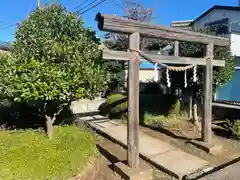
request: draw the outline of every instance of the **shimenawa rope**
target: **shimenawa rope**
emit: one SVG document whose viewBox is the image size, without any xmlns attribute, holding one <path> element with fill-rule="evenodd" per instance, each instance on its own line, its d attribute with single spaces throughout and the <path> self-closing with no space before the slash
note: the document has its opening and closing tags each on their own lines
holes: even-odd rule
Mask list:
<svg viewBox="0 0 240 180">
<path fill-rule="evenodd" d="M 131 51 L 138 52 L 140 56 L 149 61 L 155 64 L 154 69 L 155 73 L 156 72 L 158 68 L 158 64 L 166 68 L 166 72 L 167 86 L 170 87 L 171 85 L 169 73 L 169 71 L 178 71 L 176 72 L 184 71 L 184 86 L 186 89 L 187 85 L 187 70 L 193 68 L 193 81 L 196 82 L 197 80 L 197 65 L 193 65 L 181 66 L 178 67 L 174 66 L 170 66 L 162 63 L 158 63 L 157 61 L 148 56 L 143 52 L 141 50 L 135 49 L 129 49 L 129 51 Z M 204 60 L 213 59 L 213 57 L 212 56 L 208 56 L 204 58 Z M 155 77 L 155 81 L 157 81 L 158 78 Z"/>
</svg>

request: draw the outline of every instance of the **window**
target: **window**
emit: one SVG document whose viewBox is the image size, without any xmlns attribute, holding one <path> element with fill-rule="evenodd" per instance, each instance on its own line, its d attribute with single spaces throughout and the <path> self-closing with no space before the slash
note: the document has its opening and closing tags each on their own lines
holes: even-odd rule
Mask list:
<svg viewBox="0 0 240 180">
<path fill-rule="evenodd" d="M 238 55 L 236 58 L 235 64 L 235 68 L 240 69 L 240 57 Z"/>
<path fill-rule="evenodd" d="M 239 33 L 240 31 L 240 22 L 238 20 L 236 21 L 231 22 L 231 32 L 235 32 Z"/>
<path fill-rule="evenodd" d="M 209 29 L 210 31 L 215 32 L 216 32 L 216 35 L 224 35 L 229 33 L 229 20 L 230 19 L 226 18 L 224 19 L 223 19 L 215 21 L 210 22 L 205 24 L 205 27 Z"/>
</svg>

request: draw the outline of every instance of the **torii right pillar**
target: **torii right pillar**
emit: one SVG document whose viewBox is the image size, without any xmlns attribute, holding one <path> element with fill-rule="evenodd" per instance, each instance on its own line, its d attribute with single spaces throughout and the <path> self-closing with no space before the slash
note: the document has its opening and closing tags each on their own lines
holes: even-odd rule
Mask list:
<svg viewBox="0 0 240 180">
<path fill-rule="evenodd" d="M 212 90 L 213 72 L 213 67 L 212 62 L 213 58 L 207 58 L 206 61 L 206 66 L 204 72 L 204 79 L 203 102 L 203 110 L 202 129 L 202 140 L 206 143 L 211 144 L 212 136 Z M 214 53 L 214 45 L 212 44 L 208 44 L 206 47 L 206 56 L 209 57 L 213 57 Z"/>
</svg>

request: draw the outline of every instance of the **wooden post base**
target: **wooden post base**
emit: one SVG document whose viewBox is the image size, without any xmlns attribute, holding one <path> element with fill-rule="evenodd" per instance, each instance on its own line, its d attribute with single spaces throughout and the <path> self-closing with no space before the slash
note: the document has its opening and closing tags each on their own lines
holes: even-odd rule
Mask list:
<svg viewBox="0 0 240 180">
<path fill-rule="evenodd" d="M 114 164 L 114 171 L 120 175 L 124 180 L 148 180 L 152 179 L 153 174 L 152 169 L 148 169 L 144 170 L 137 168 L 129 168 L 128 166 L 121 162 L 119 162 Z"/>
</svg>

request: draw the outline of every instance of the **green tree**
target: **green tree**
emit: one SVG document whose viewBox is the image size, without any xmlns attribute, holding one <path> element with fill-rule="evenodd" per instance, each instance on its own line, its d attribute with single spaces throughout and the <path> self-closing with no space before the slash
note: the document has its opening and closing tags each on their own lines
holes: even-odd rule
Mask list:
<svg viewBox="0 0 240 180">
<path fill-rule="evenodd" d="M 152 18 L 152 12 L 153 12 L 152 8 L 148 8 L 144 7 L 144 5 L 134 1 L 132 1 L 126 0 L 128 1 L 124 1 L 124 3 L 122 7 L 124 9 L 125 15 L 122 17 L 129 19 L 137 21 L 146 22 L 151 22 Z M 129 46 L 129 42 L 128 37 L 129 36 L 117 33 L 107 33 L 105 36 L 105 40 L 106 38 L 105 44 L 108 48 L 116 50 L 127 50 Z M 147 43 L 146 38 L 141 38 L 141 50 Z"/>
<path fill-rule="evenodd" d="M 225 62 L 225 66 L 223 67 L 214 67 L 213 70 L 213 94 L 220 88 L 224 86 L 228 81 L 232 79 L 233 74 L 235 70 L 235 57 L 232 55 L 230 45 L 228 46 L 223 47 L 217 46 L 214 47 L 214 59 L 224 60 Z M 188 94 L 193 97 L 193 122 L 197 125 L 199 126 L 198 122 L 197 113 L 197 100 L 202 96 L 203 90 L 203 81 L 204 83 L 203 75 L 203 71 L 202 67 L 198 67 L 198 80 L 195 84 L 192 80 L 192 73 L 190 74 L 189 83 L 190 81 L 189 85 L 185 90 L 183 87 L 183 79 L 178 79 L 182 77 L 176 74 L 175 72 L 175 76 L 171 79 L 173 80 L 173 84 L 176 83 L 180 84 L 180 88 Z M 192 43 L 182 42 L 180 44 L 180 56 L 191 57 L 204 57 L 205 47 L 205 45 Z M 213 29 L 204 28 L 206 29 L 203 29 L 199 30 L 199 32 L 213 35 L 217 35 L 216 31 Z"/>
<path fill-rule="evenodd" d="M 198 125 L 197 112 L 197 103 L 198 99 L 202 96 L 203 88 L 203 68 L 198 66 L 197 73 L 198 81 L 193 83 L 193 73 L 188 71 L 188 87 L 184 89 L 184 74 L 181 72 L 171 72 L 171 91 L 173 92 L 177 89 L 181 89 L 186 94 L 193 97 L 193 115 L 194 113 L 193 119 L 195 124 Z M 224 47 L 214 46 L 214 58 L 216 59 L 225 60 L 225 67 L 213 67 L 213 95 L 216 91 L 216 90 L 222 87 L 230 80 L 231 80 L 234 72 L 235 62 L 235 57 L 231 54 L 230 43 L 229 46 Z M 205 45 L 201 44 L 185 42 L 180 42 L 180 48 L 179 55 L 186 57 L 195 57 L 197 58 L 204 57 Z M 150 44 L 149 43 L 147 49 L 154 50 L 158 50 L 169 45 L 173 46 L 173 42 L 169 41 L 157 41 Z M 200 29 L 199 32 L 213 35 L 217 35 L 217 29 L 210 29 L 206 28 L 204 29 Z M 173 47 L 169 54 L 173 55 Z M 166 84 L 165 78 L 161 81 Z"/>
<path fill-rule="evenodd" d="M 41 9 L 37 9 L 25 20 L 20 24 L 15 36 L 16 40 L 12 44 L 13 54 L 13 58 L 5 58 L 5 66 L 2 67 L 2 77 L 0 81 L 1 96 L 11 99 L 14 101 L 28 103 L 34 101 L 39 101 L 43 102 L 43 106 L 39 109 L 46 118 L 47 133 L 51 139 L 52 135 L 53 124 L 58 114 L 60 113 L 64 106 L 77 99 L 86 98 L 92 99 L 100 95 L 106 90 L 109 79 L 109 74 L 104 67 L 100 52 L 98 49 L 99 41 L 96 37 L 94 32 L 90 29 L 84 29 L 82 20 L 62 7 L 57 5 L 52 5 Z"/>
<path fill-rule="evenodd" d="M 115 4 L 120 7 L 124 9 L 125 15 L 122 17 L 138 21 L 145 22 L 150 22 L 152 18 L 152 10 L 153 9 L 144 7 L 144 5 L 134 1 L 125 0 L 127 1 L 124 1 L 123 5 Z M 104 43 L 106 47 L 110 49 L 115 50 L 123 51 L 128 49 L 129 47 L 129 39 L 128 35 L 125 35 L 117 33 L 106 33 L 105 35 L 105 39 Z M 119 85 L 123 87 L 124 83 L 122 84 L 119 79 L 117 79 L 114 75 L 124 70 L 125 66 L 124 67 L 125 62 L 123 61 L 113 61 L 109 60 L 111 61 L 106 61 L 106 66 L 111 72 L 112 76 L 111 84 L 116 84 L 116 82 L 119 82 Z M 141 45 L 142 49 L 147 43 L 149 41 L 145 38 L 146 39 L 141 38 Z"/>
<path fill-rule="evenodd" d="M 224 47 L 216 46 L 214 48 L 214 58 L 217 59 L 221 60 L 225 60 L 225 66 L 223 67 L 214 67 L 213 76 L 213 92 L 214 92 L 219 88 L 223 87 L 228 81 L 232 79 L 232 76 L 235 70 L 235 57 L 232 55 L 230 46 L 230 42 L 229 41 L 229 45 Z M 204 57 L 205 47 L 205 45 L 199 44 L 189 43 L 183 42 L 181 43 L 180 44 L 180 56 L 191 57 Z M 214 29 L 204 28 L 206 29 L 203 29 L 199 30 L 199 32 L 207 34 L 215 35 L 216 36 L 218 35 Z M 202 81 L 203 76 L 199 76 L 199 81 Z M 198 71 L 202 73 L 201 69 Z"/>
</svg>

